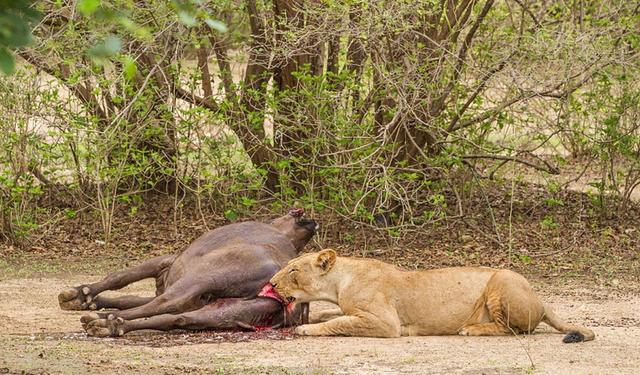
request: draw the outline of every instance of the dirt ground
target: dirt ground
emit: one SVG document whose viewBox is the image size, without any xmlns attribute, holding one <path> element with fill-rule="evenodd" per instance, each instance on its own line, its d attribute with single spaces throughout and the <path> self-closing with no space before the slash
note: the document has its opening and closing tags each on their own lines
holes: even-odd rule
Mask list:
<svg viewBox="0 0 640 375">
<path fill-rule="evenodd" d="M 540 295 L 568 320 L 582 323 L 593 328 L 597 336 L 595 341 L 577 344 L 563 344 L 561 335 L 542 325 L 534 335 L 519 337 L 406 337 L 395 339 L 351 338 L 317 338 L 297 337 L 289 332 L 267 332 L 257 336 L 244 333 L 225 334 L 176 332 L 160 333 L 149 331 L 114 339 L 96 339 L 87 337 L 82 331 L 79 321 L 82 312 L 67 312 L 59 310 L 56 299 L 57 293 L 66 286 L 96 280 L 96 276 L 65 273 L 42 277 L 13 272 L 5 273 L 0 278 L 0 373 L 56 374 L 61 373 L 128 373 L 169 374 L 175 373 L 306 374 L 415 374 L 519 374 L 523 373 L 572 374 L 637 374 L 640 364 L 640 297 L 637 284 L 627 286 L 617 280 L 610 286 L 586 284 L 550 285 L 548 281 L 533 281 Z M 151 282 L 142 282 L 121 291 L 148 294 L 153 290 Z M 322 304 L 312 305 L 312 310 L 328 307 Z"/>
</svg>

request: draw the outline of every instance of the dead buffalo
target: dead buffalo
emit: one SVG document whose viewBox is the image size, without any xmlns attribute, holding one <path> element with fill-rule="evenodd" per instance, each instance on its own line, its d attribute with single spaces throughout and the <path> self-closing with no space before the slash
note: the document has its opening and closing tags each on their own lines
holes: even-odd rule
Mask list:
<svg viewBox="0 0 640 375">
<path fill-rule="evenodd" d="M 208 232 L 197 239 L 179 255 L 169 255 L 153 258 L 135 267 L 108 275 L 101 281 L 68 289 L 58 295 L 60 307 L 65 310 L 84 310 L 119 309 L 105 312 L 92 312 L 82 317 L 81 321 L 89 336 L 119 336 L 131 331 L 143 329 L 169 330 L 174 329 L 255 329 L 261 327 L 277 327 L 296 324 L 308 318 L 308 305 L 284 309 L 282 302 L 268 290 L 260 291 L 271 277 L 299 253 L 313 236 L 318 227 L 315 221 L 305 218 L 303 209 L 291 209 L 288 214 L 267 224 L 253 221 L 231 224 Z M 116 290 L 144 278 L 156 278 L 156 297 L 129 296 L 111 297 L 100 295 L 104 290 Z"/>
</svg>

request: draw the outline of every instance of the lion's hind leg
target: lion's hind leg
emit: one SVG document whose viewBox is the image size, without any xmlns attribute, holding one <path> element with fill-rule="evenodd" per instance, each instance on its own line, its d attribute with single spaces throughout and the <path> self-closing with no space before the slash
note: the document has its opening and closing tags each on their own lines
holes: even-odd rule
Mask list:
<svg viewBox="0 0 640 375">
<path fill-rule="evenodd" d="M 497 272 L 489 281 L 479 303 L 483 305 L 459 332 L 460 335 L 504 335 L 509 334 L 532 333 L 540 322 L 544 314 L 544 307 L 525 278 L 518 274 L 507 270 L 502 270 Z"/>
<path fill-rule="evenodd" d="M 486 291 L 476 304 L 475 312 L 466 325 L 459 330 L 459 335 L 468 336 L 489 336 L 506 335 L 510 333 L 504 317 L 501 302 L 500 295 L 496 293 L 486 293 Z"/>
</svg>

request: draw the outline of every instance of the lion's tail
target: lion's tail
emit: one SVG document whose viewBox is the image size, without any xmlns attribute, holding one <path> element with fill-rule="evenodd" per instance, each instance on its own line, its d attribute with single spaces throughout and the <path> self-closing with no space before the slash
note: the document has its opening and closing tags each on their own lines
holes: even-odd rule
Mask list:
<svg viewBox="0 0 640 375">
<path fill-rule="evenodd" d="M 568 323 L 559 318 L 555 313 L 548 305 L 544 305 L 544 312 L 545 310 L 543 321 L 544 322 L 560 332 L 568 334 L 563 339 L 563 343 L 570 343 L 594 340 L 595 336 L 594 332 L 587 328 L 581 326 Z"/>
</svg>

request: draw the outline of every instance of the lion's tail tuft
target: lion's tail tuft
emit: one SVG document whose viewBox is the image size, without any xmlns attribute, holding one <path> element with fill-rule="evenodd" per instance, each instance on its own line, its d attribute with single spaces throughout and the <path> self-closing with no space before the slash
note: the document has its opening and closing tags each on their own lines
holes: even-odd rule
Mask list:
<svg viewBox="0 0 640 375">
<path fill-rule="evenodd" d="M 557 316 L 549 306 L 545 304 L 545 315 L 543 319 L 544 322 L 560 332 L 568 334 L 563 339 L 563 343 L 573 343 L 594 340 L 595 336 L 594 332 L 587 328 L 573 324 L 567 323 Z"/>
<path fill-rule="evenodd" d="M 565 343 L 574 343 L 581 342 L 585 341 L 585 336 L 581 333 L 578 331 L 570 331 L 563 339 L 564 344 Z"/>
</svg>

